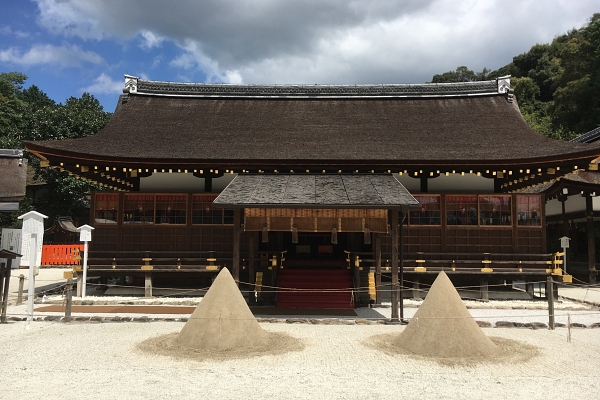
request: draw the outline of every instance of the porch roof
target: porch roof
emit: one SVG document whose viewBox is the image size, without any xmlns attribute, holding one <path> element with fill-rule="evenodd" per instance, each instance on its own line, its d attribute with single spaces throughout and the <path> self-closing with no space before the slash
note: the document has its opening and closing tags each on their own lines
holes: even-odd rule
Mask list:
<svg viewBox="0 0 600 400">
<path fill-rule="evenodd" d="M 420 207 L 419 203 L 401 183 L 391 174 L 356 175 L 342 174 L 337 175 L 329 174 L 309 174 L 305 175 L 287 174 L 251 174 L 247 175 L 238 175 L 221 193 L 213 202 L 214 206 L 225 208 L 361 208 L 402 209 L 403 212 Z"/>
</svg>

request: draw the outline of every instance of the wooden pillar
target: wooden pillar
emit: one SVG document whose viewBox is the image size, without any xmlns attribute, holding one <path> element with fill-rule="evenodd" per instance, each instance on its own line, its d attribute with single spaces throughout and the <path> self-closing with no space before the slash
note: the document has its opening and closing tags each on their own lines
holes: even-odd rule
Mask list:
<svg viewBox="0 0 600 400">
<path fill-rule="evenodd" d="M 123 229 L 124 223 L 123 225 L 124 219 L 124 193 L 120 192 L 118 198 L 119 204 L 118 208 L 116 233 L 117 237 L 116 247 L 116 251 L 123 251 Z M 77 284 L 77 296 L 81 296 L 80 283 L 80 279 L 78 279 Z"/>
<path fill-rule="evenodd" d="M 72 293 L 73 279 L 71 278 L 70 277 L 67 281 L 65 292 L 66 292 L 66 297 L 65 314 L 64 321 L 67 322 L 71 322 L 72 318 L 71 319 L 72 305 Z"/>
<path fill-rule="evenodd" d="M 404 247 L 403 241 L 404 233 L 404 223 L 406 215 L 401 211 L 400 212 L 401 220 L 399 224 L 399 245 L 398 243 L 399 251 L 399 277 L 400 283 L 399 292 L 400 314 L 400 321 L 404 321 L 404 316 L 403 301 L 404 297 L 403 293 L 404 289 L 404 280 L 403 276 L 404 266 L 404 251 L 403 253 Z"/>
<path fill-rule="evenodd" d="M 152 291 L 152 276 L 151 272 L 145 272 L 145 297 L 150 298 L 153 296 Z"/>
<path fill-rule="evenodd" d="M 413 294 L 412 299 L 415 300 L 420 300 L 422 299 L 420 293 L 420 283 L 418 278 L 415 278 L 414 282 L 413 283 Z"/>
<path fill-rule="evenodd" d="M 232 275 L 239 287 L 240 261 L 240 238 L 241 224 L 240 220 L 241 214 L 241 210 L 237 207 L 234 211 L 233 242 L 233 268 Z"/>
<path fill-rule="evenodd" d="M 78 271 L 76 272 L 74 272 L 74 274 L 77 279 L 76 290 L 77 288 L 76 293 L 77 297 L 82 297 L 82 283 L 83 276 L 82 272 Z"/>
<path fill-rule="evenodd" d="M 566 219 L 566 215 L 565 204 L 566 198 L 563 198 L 565 199 L 561 201 L 562 219 L 562 227 L 563 235 L 561 236 L 565 236 L 569 237 L 570 232 L 569 231 L 569 225 L 567 217 Z"/>
<path fill-rule="evenodd" d="M 211 177 L 207 177 L 205 178 L 204 187 L 204 192 L 207 193 L 211 193 L 212 191 L 212 179 Z"/>
<path fill-rule="evenodd" d="M 427 193 L 428 191 L 428 179 L 429 178 L 421 176 L 423 177 L 420 177 L 420 193 Z"/>
<path fill-rule="evenodd" d="M 19 286 L 18 290 L 17 299 L 16 305 L 21 305 L 23 302 L 23 294 L 24 282 L 24 278 L 25 278 L 23 274 L 20 274 L 19 277 Z"/>
<path fill-rule="evenodd" d="M 519 216 L 518 211 L 517 198 L 515 194 L 511 194 L 512 215 L 516 217 L 514 217 L 512 223 L 512 253 L 517 254 L 519 253 L 518 240 L 518 234 L 519 230 L 518 228 L 519 224 L 518 217 Z"/>
<path fill-rule="evenodd" d="M 480 300 L 485 302 L 489 301 L 489 292 L 488 279 L 486 278 L 482 278 L 480 283 L 481 287 Z"/>
<path fill-rule="evenodd" d="M 441 194 L 440 197 L 440 213 L 441 245 L 441 252 L 443 253 L 447 251 L 447 226 L 446 221 L 447 223 L 446 214 L 446 194 Z"/>
<path fill-rule="evenodd" d="M 381 280 L 382 255 L 381 250 L 381 234 L 375 234 L 375 256 L 376 264 L 375 275 L 375 279 L 376 297 L 375 304 L 381 305 L 382 301 Z"/>
<path fill-rule="evenodd" d="M 11 264 L 13 260 L 7 257 L 7 262 L 4 266 L 0 275 L 2 282 L 0 285 L 3 288 L 0 290 L 0 294 L 2 297 L 2 304 L 0 314 L 0 323 L 6 323 L 6 317 L 8 301 L 9 288 L 11 269 Z"/>
<path fill-rule="evenodd" d="M 360 275 L 360 268 L 359 257 L 357 254 L 355 260 L 353 267 L 352 266 L 354 285 L 354 290 L 355 306 L 359 307 L 363 305 L 363 298 L 361 290 Z"/>
<path fill-rule="evenodd" d="M 595 241 L 594 229 L 593 216 L 593 203 L 591 195 L 586 195 L 586 211 L 587 229 L 588 255 L 588 262 L 589 278 L 590 284 L 595 284 L 597 271 L 596 272 Z"/>
<path fill-rule="evenodd" d="M 249 260 L 248 263 L 249 285 L 248 292 L 248 301 L 254 301 L 254 295 L 256 279 L 255 266 L 255 253 L 256 233 L 251 231 L 248 235 Z"/>
<path fill-rule="evenodd" d="M 530 296 L 533 300 L 534 296 L 534 286 L 532 282 L 526 282 L 525 288 L 526 286 L 526 291 Z"/>
<path fill-rule="evenodd" d="M 391 276 L 391 322 L 399 322 L 398 305 L 398 254 L 399 246 L 398 241 L 399 237 L 398 214 L 398 209 L 392 209 L 391 214 Z"/>
<path fill-rule="evenodd" d="M 554 286 L 553 281 L 551 276 L 548 276 L 546 286 L 546 294 L 548 302 L 549 324 L 549 329 L 554 330 L 555 328 L 554 302 Z"/>
</svg>

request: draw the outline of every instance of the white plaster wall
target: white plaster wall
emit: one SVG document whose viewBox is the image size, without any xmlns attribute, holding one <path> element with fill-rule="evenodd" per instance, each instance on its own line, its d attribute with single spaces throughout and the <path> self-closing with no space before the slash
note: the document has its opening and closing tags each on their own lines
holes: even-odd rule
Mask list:
<svg viewBox="0 0 600 400">
<path fill-rule="evenodd" d="M 411 193 L 419 193 L 420 191 L 420 179 L 418 178 L 412 178 L 406 174 L 404 174 L 400 176 L 396 174 L 396 177 L 403 186 Z"/>
<path fill-rule="evenodd" d="M 216 179 L 213 179 L 212 184 L 212 192 L 214 193 L 218 193 L 225 189 L 226 186 L 234 179 L 237 174 L 224 174 L 224 176 Z"/>
<path fill-rule="evenodd" d="M 570 195 L 565 203 L 565 213 L 577 212 L 586 211 L 586 204 L 585 197 L 578 195 Z M 562 215 L 562 207 L 560 202 L 556 199 L 552 199 L 546 203 L 545 211 L 547 216 L 558 215 Z M 592 197 L 593 210 L 600 210 L 600 197 Z"/>
<path fill-rule="evenodd" d="M 494 193 L 494 179 L 486 178 L 469 173 L 462 176 L 460 174 L 440 175 L 439 177 L 428 180 L 428 192 L 433 193 Z"/>
<path fill-rule="evenodd" d="M 179 193 L 201 193 L 205 191 L 204 178 L 199 178 L 190 173 L 155 173 L 148 177 L 144 177 L 140 179 L 140 192 L 156 192 Z M 212 184 L 212 192 L 217 193 L 222 191 L 233 179 L 238 174 L 226 174 L 222 177 L 213 179 Z"/>
<path fill-rule="evenodd" d="M 193 193 L 204 192 L 204 179 L 195 177 L 192 173 L 155 173 L 150 176 L 140 178 L 140 192 L 168 192 L 173 193 L 177 192 L 182 193 Z"/>
</svg>

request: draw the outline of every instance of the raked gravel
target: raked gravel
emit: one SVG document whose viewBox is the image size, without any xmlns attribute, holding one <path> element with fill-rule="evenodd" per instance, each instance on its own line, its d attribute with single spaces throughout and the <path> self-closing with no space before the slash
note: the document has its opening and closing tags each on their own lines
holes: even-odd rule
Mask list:
<svg viewBox="0 0 600 400">
<path fill-rule="evenodd" d="M 223 361 L 191 361 L 144 353 L 137 348 L 138 343 L 149 338 L 179 331 L 184 324 L 180 322 L 125 323 L 84 323 L 32 322 L 29 330 L 25 330 L 26 322 L 12 322 L 0 326 L 0 372 L 4 383 L 0 395 L 1 399 L 78 399 L 91 398 L 114 399 L 241 399 L 245 398 L 298 399 L 315 398 L 338 399 L 375 399 L 408 398 L 414 399 L 453 398 L 461 399 L 506 398 L 546 399 L 551 398 L 596 398 L 600 389 L 597 377 L 598 361 L 600 357 L 600 329 L 574 329 L 569 344 L 566 329 L 546 330 L 487 328 L 483 331 L 488 335 L 516 340 L 540 348 L 540 355 L 522 364 L 487 364 L 449 367 L 435 362 L 398 355 L 394 356 L 372 349 L 363 343 L 373 335 L 398 333 L 405 327 L 396 325 L 358 325 L 260 324 L 266 331 L 286 333 L 302 340 L 306 346 L 303 350 L 284 354 Z"/>
</svg>

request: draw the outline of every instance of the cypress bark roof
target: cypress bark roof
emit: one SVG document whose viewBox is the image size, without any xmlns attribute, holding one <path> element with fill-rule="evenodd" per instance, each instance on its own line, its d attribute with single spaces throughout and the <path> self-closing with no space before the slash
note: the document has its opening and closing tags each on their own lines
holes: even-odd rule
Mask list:
<svg viewBox="0 0 600 400">
<path fill-rule="evenodd" d="M 23 158 L 22 150 L 6 150 L 2 149 L 0 152 L 0 176 L 0 201 L 13 202 L 17 202 L 23 199 L 26 193 L 26 180 L 27 160 Z"/>
<path fill-rule="evenodd" d="M 136 87 L 123 96 L 109 124 L 98 134 L 80 139 L 28 142 L 26 147 L 38 154 L 60 155 L 100 160 L 119 160 L 151 162 L 177 161 L 186 162 L 203 161 L 264 161 L 272 164 L 301 161 L 340 164 L 398 161 L 407 163 L 427 161 L 434 164 L 509 162 L 517 160 L 540 161 L 556 159 L 565 156 L 598 153 L 599 144 L 570 143 L 545 138 L 528 127 L 508 90 L 502 91 L 497 81 L 474 82 L 463 84 L 331 86 L 205 85 L 177 84 L 136 80 Z"/>
<path fill-rule="evenodd" d="M 213 205 L 221 207 L 288 207 L 292 206 L 330 208 L 358 208 L 362 207 L 375 208 L 419 208 L 418 202 L 392 174 L 379 175 L 335 175 L 330 174 L 316 175 L 300 175 L 278 174 L 276 175 L 238 175 L 214 201 Z"/>
</svg>

